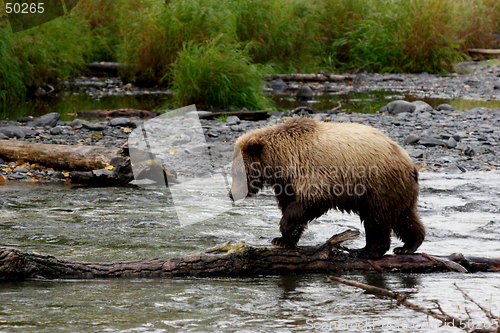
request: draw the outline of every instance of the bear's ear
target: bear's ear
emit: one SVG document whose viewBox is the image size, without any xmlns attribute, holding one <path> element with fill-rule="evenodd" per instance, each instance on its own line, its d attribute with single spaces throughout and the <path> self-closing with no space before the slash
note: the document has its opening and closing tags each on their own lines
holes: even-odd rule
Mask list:
<svg viewBox="0 0 500 333">
<path fill-rule="evenodd" d="M 263 149 L 263 146 L 262 141 L 256 138 L 251 138 L 247 143 L 247 145 L 246 150 L 248 154 L 252 156 L 256 156 L 260 155 Z"/>
</svg>

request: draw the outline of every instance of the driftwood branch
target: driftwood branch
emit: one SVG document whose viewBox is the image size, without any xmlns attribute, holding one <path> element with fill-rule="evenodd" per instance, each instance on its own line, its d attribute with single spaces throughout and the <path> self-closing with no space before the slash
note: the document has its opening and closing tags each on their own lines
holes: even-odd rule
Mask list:
<svg viewBox="0 0 500 333">
<path fill-rule="evenodd" d="M 284 81 L 294 81 L 309 82 L 307 81 L 320 82 L 328 81 L 335 82 L 343 82 L 348 81 L 353 79 L 352 76 L 345 75 L 325 74 L 275 74 L 268 77 L 270 79 L 281 79 Z"/>
<path fill-rule="evenodd" d="M 239 276 L 276 275 L 292 273 L 326 273 L 348 271 L 420 272 L 436 272 L 449 271 L 450 266 L 443 263 L 443 257 L 436 261 L 430 260 L 428 256 L 419 254 L 409 255 L 388 255 L 377 261 L 359 259 L 351 256 L 340 244 L 347 240 L 354 239 L 359 235 L 359 231 L 348 230 L 331 238 L 323 245 L 312 247 L 302 247 L 295 249 L 288 249 L 269 247 L 255 247 L 242 243 L 227 243 L 210 248 L 201 252 L 170 259 L 151 259 L 131 261 L 98 263 L 86 262 L 78 262 L 60 259 L 50 255 L 10 248 L 0 247 L 0 280 L 35 278 L 68 278 L 79 279 L 102 278 L 148 277 L 202 276 Z M 481 265 L 477 266 L 474 261 L 462 256 L 455 256 L 450 259 L 459 258 L 466 261 L 469 267 L 474 267 L 483 271 L 500 271 L 500 259 L 492 259 L 482 258 Z M 489 265 L 483 264 L 490 261 Z"/>
<path fill-rule="evenodd" d="M 475 48 L 471 49 L 468 49 L 467 52 L 473 54 L 493 55 L 500 55 L 500 49 L 484 49 Z"/>
<path fill-rule="evenodd" d="M 468 319 L 464 319 L 452 316 L 446 313 L 441 307 L 439 303 L 435 300 L 435 308 L 426 308 L 407 300 L 407 296 L 388 290 L 388 289 L 376 287 L 332 276 L 330 276 L 329 281 L 343 284 L 363 289 L 371 293 L 387 297 L 396 300 L 398 305 L 400 304 L 414 311 L 423 313 L 441 321 L 442 325 L 451 326 L 470 332 L 494 333 L 499 331 L 500 323 L 497 317 L 477 303 L 455 284 L 456 288 L 461 291 L 465 298 L 478 306 L 486 315 L 490 320 L 491 324 L 480 324 L 474 323 L 469 314 Z"/>
</svg>

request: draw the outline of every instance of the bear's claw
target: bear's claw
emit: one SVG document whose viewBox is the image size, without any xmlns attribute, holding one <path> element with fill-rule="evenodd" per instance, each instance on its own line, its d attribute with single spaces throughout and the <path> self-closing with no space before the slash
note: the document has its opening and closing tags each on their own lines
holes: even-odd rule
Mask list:
<svg viewBox="0 0 500 333">
<path fill-rule="evenodd" d="M 396 247 L 398 248 L 394 248 L 393 252 L 396 254 L 411 254 L 415 252 L 415 249 L 413 249 L 402 247 Z"/>
<path fill-rule="evenodd" d="M 295 244 L 294 244 L 289 241 L 288 241 L 282 237 L 277 237 L 272 240 L 272 245 L 278 246 L 283 248 L 292 249 L 296 247 Z"/>
</svg>

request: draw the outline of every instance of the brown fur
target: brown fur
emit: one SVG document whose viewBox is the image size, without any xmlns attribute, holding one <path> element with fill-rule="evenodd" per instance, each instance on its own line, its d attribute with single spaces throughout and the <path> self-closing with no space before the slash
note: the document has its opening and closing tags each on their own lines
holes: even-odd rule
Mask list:
<svg viewBox="0 0 500 333">
<path fill-rule="evenodd" d="M 345 212 L 353 212 L 359 215 L 366 231 L 366 247 L 356 251 L 360 257 L 375 258 L 383 256 L 390 246 L 391 229 L 404 242 L 404 246 L 395 249 L 395 253 L 413 253 L 421 244 L 425 236 L 425 230 L 416 211 L 416 204 L 419 191 L 418 182 L 418 171 L 407 153 L 388 137 L 372 127 L 350 123 L 326 123 L 301 117 L 290 119 L 281 124 L 251 131 L 237 139 L 232 165 L 233 181 L 230 194 L 247 189 L 249 194 L 255 194 L 264 187 L 273 187 L 280 208 L 283 214 L 280 225 L 282 236 L 274 239 L 273 244 L 285 247 L 295 247 L 308 222 L 322 215 L 332 208 Z M 235 177 L 237 172 L 247 174 L 242 178 Z M 241 151 L 243 159 L 236 158 Z"/>
</svg>

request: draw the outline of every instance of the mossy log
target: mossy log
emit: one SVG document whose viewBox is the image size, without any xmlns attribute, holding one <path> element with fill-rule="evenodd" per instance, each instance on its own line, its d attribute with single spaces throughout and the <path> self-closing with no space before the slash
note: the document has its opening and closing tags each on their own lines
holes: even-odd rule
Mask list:
<svg viewBox="0 0 500 333">
<path fill-rule="evenodd" d="M 31 278 L 53 279 L 57 278 L 74 279 L 109 278 L 140 278 L 194 276 L 212 277 L 221 276 L 241 276 L 276 275 L 294 273 L 328 273 L 344 271 L 413 272 L 439 272 L 457 270 L 462 272 L 491 271 L 500 271 L 500 258 L 469 258 L 459 255 L 454 255 L 444 258 L 435 258 L 425 254 L 403 255 L 387 255 L 379 260 L 366 260 L 353 257 L 340 244 L 345 241 L 355 238 L 359 235 L 359 231 L 348 230 L 331 238 L 323 245 L 312 247 L 302 247 L 295 249 L 288 249 L 269 247 L 255 247 L 242 243 L 227 243 L 213 247 L 201 252 L 170 259 L 151 259 L 131 261 L 98 263 L 88 262 L 78 262 L 60 259 L 50 255 L 10 248 L 0 247 L 0 280 L 15 280 Z"/>
</svg>

